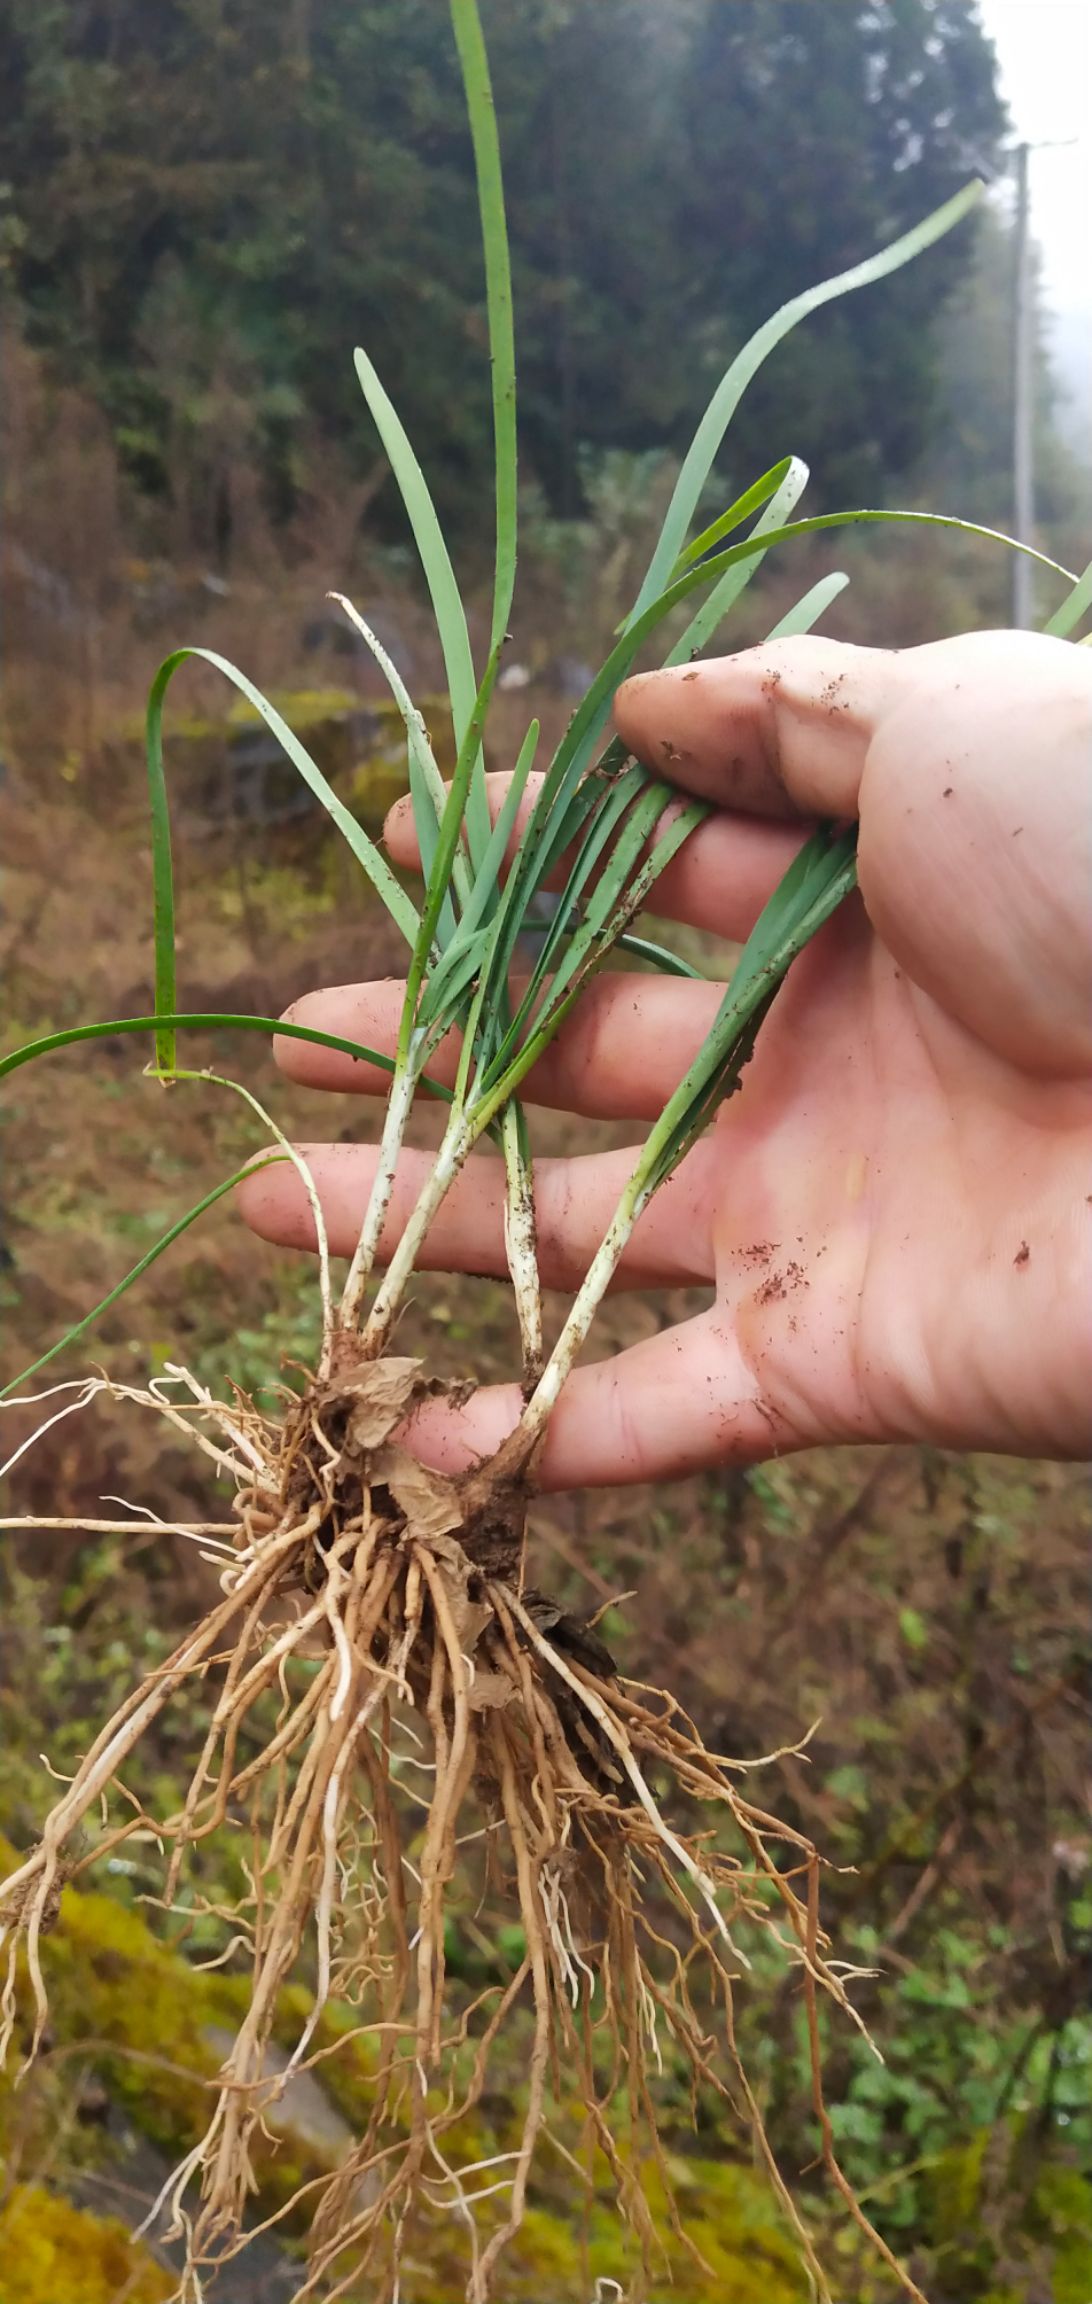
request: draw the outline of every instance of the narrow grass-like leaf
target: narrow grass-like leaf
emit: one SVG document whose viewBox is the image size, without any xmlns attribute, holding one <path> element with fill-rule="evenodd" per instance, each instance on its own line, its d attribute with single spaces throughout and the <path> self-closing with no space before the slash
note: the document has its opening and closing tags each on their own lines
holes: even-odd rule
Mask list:
<svg viewBox="0 0 1092 2304">
<path fill-rule="evenodd" d="M 962 220 L 982 195 L 983 185 L 976 181 L 882 250 L 853 267 L 788 301 L 760 328 L 734 360 L 715 391 L 682 466 L 661 533 L 632 612 L 635 621 L 663 587 L 685 544 L 687 531 L 730 420 L 746 388 L 770 353 L 798 323 L 828 302 L 886 277 L 929 247 Z"/>
<path fill-rule="evenodd" d="M 469 984 L 490 947 L 488 923 L 499 898 L 500 873 L 533 762 L 540 731 L 538 720 L 531 722 L 520 751 L 485 855 L 478 870 L 453 943 L 448 946 L 439 965 L 431 970 L 416 1014 L 419 1027 L 432 1031 L 440 996 L 449 997 L 450 971 L 465 951 L 474 951 L 473 967 L 463 973 L 462 983 Z"/>
<path fill-rule="evenodd" d="M 6 1399 L 88 1331 L 199 1218 L 242 1183 L 246 1177 L 267 1166 L 284 1162 L 288 1154 L 277 1152 L 248 1163 L 206 1195 L 160 1237 L 129 1271 L 87 1314 L 74 1324 L 44 1353 L 0 1390 L 0 1400 Z"/>
<path fill-rule="evenodd" d="M 424 874 L 427 882 L 435 855 L 439 825 L 446 803 L 447 792 L 431 747 L 425 723 L 393 661 L 366 620 L 347 597 L 333 591 L 327 596 L 338 604 L 364 640 L 386 680 L 403 721 L 407 738 L 410 794 Z M 451 875 L 460 901 L 465 902 L 470 884 L 465 859 L 456 849 Z M 449 898 L 442 906 L 437 926 L 441 949 L 449 942 L 455 931 L 455 914 Z"/>
<path fill-rule="evenodd" d="M 827 609 L 848 587 L 850 579 L 847 573 L 835 571 L 818 580 L 792 609 L 788 611 L 770 630 L 766 637 L 771 640 L 796 636 L 810 632 Z"/>
<path fill-rule="evenodd" d="M 159 668 L 148 700 L 148 762 L 159 761 L 159 780 L 162 785 L 162 708 L 167 687 L 182 663 L 199 659 L 223 674 L 257 711 L 303 779 L 334 822 L 407 941 L 413 945 L 420 928 L 418 912 L 379 851 L 326 780 L 316 763 L 273 705 L 238 668 L 212 650 L 201 647 L 183 647 L 172 653 Z"/>
<path fill-rule="evenodd" d="M 427 883 L 433 868 L 439 836 L 439 823 L 433 797 L 414 751 L 410 746 L 408 757 L 409 787 L 414 826 L 422 874 Z M 451 941 L 456 925 L 449 893 L 442 903 L 437 925 L 437 941 L 441 950 Z"/>
<path fill-rule="evenodd" d="M 671 976 L 704 982 L 709 981 L 704 971 L 694 966 L 679 955 L 647 939 L 628 933 L 618 937 L 617 948 L 643 960 L 654 970 Z"/>
<path fill-rule="evenodd" d="M 753 512 L 760 512 L 776 494 L 789 475 L 797 459 L 787 456 L 767 472 L 690 543 L 679 555 L 671 571 L 672 581 L 717 547 L 726 535 L 731 533 Z"/>
<path fill-rule="evenodd" d="M 769 1002 L 793 960 L 855 885 L 856 827 L 836 836 L 822 829 L 805 844 L 765 908 L 747 943 L 714 1023 L 700 1051 L 647 1138 L 635 1175 L 639 1199 L 647 1199 L 674 1169 L 704 1125 L 740 1052 L 740 1044 L 760 1007 Z"/>
<path fill-rule="evenodd" d="M 357 376 L 400 490 L 428 588 L 445 667 L 456 752 L 461 748 L 474 708 L 478 686 L 463 605 L 447 547 L 425 478 L 404 428 L 367 354 L 359 347 L 353 355 Z M 488 808 L 484 807 L 484 773 L 480 768 L 468 813 L 468 838 L 474 860 L 488 838 Z"/>
<path fill-rule="evenodd" d="M 417 1010 L 425 975 L 431 960 L 434 935 L 448 888 L 458 844 L 462 835 L 468 794 L 478 760 L 484 723 L 499 666 L 499 646 L 491 652 L 447 795 L 428 881 L 420 924 L 411 956 L 399 1035 L 397 1060 L 400 1067 L 407 1062 L 417 1026 Z"/>
<path fill-rule="evenodd" d="M 184 1029 L 254 1031 L 270 1036 L 283 1037 L 330 1049 L 393 1074 L 396 1065 L 391 1055 L 354 1040 L 276 1018 L 221 1012 L 155 1012 L 149 1015 L 108 1020 L 57 1031 L 25 1044 L 0 1059 L 0 1079 L 30 1062 L 69 1046 L 108 1037 L 150 1033 L 157 1037 Z M 430 1094 L 450 1102 L 451 1090 L 423 1074 L 419 1084 Z"/>
<path fill-rule="evenodd" d="M 457 1014 L 461 999 L 480 971 L 489 943 L 489 931 L 486 926 L 448 950 L 430 973 L 417 1014 L 417 1028 L 433 1041 Z"/>
<path fill-rule="evenodd" d="M 507 984 L 519 940 L 528 926 L 529 909 L 535 895 L 544 890 L 563 854 L 571 847 L 575 855 L 554 913 L 544 922 L 534 978 L 537 985 L 556 941 L 565 933 L 594 865 L 616 826 L 648 779 L 645 770 L 633 765 L 622 780 L 626 757 L 618 746 L 617 777 L 589 779 L 540 823 L 534 843 L 529 825 L 501 899 L 483 982 L 485 992 L 484 1021 L 477 1053 L 482 1074 L 489 1069 L 509 1031 L 510 1018 L 501 1008 L 499 994 Z"/>
<path fill-rule="evenodd" d="M 1071 591 L 1043 628 L 1047 635 L 1068 639 L 1092 604 L 1092 561 L 1073 585 Z"/>
<path fill-rule="evenodd" d="M 491 833 L 490 842 L 475 877 L 474 885 L 459 925 L 464 932 L 471 932 L 495 911 L 499 895 L 500 877 L 518 812 L 533 765 L 540 733 L 540 724 L 536 718 L 531 722 L 513 768 L 503 803 Z"/>
<path fill-rule="evenodd" d="M 720 580 L 665 659 L 668 665 L 684 664 L 706 645 L 761 567 L 765 553 L 757 552 L 749 560 L 729 570 Z M 808 467 L 799 458 L 786 459 L 785 473 L 767 507 L 760 515 L 751 533 L 752 540 L 771 534 L 785 525 L 803 493 L 810 475 Z"/>
<path fill-rule="evenodd" d="M 163 755 L 162 701 L 174 667 L 173 657 L 157 670 L 146 709 L 146 753 L 152 849 L 153 893 L 154 998 L 156 1011 L 168 1014 L 177 1008 L 176 923 L 170 814 Z M 156 1062 L 164 1073 L 173 1069 L 176 1052 L 174 1033 L 166 1029 L 156 1039 Z"/>
<path fill-rule="evenodd" d="M 554 849 L 565 833 L 578 841 L 567 879 L 550 916 L 541 923 L 541 940 L 521 1006 L 527 1013 L 554 954 L 574 930 L 576 915 L 586 886 L 597 861 L 648 780 L 645 770 L 633 764 L 624 776 L 598 792 L 580 791 L 568 809 L 558 810 L 545 826 L 534 861 L 536 894 L 549 876 Z M 515 873 L 505 890 L 482 980 L 485 993 L 485 1023 L 479 1050 L 479 1079 L 495 1075 L 501 1047 L 510 1053 L 515 1044 L 510 1013 L 500 1020 L 497 1013 L 497 992 L 507 985 L 518 941 L 528 925 L 529 897 L 521 900 Z M 527 863 L 526 837 L 517 860 L 517 870 Z"/>
<path fill-rule="evenodd" d="M 495 577 L 490 649 L 497 650 L 504 641 L 513 596 L 516 564 L 517 480 L 516 386 L 511 272 L 496 117 L 487 56 L 475 0 L 451 0 L 451 13 L 461 69 L 473 143 L 485 265 L 495 444 L 496 530 Z"/>
<path fill-rule="evenodd" d="M 475 1115 L 475 1128 L 480 1132 L 515 1091 L 560 1028 L 588 980 L 602 966 L 632 918 L 641 909 L 656 880 L 709 811 L 704 803 L 694 803 L 678 812 L 635 871 L 630 864 L 618 877 L 614 907 L 598 926 L 598 932 L 584 939 L 579 967 L 568 973 L 567 988 L 555 996 L 556 986 L 551 986 L 549 1003 L 537 1014 L 526 1036 L 499 1079 L 484 1093 Z"/>
<path fill-rule="evenodd" d="M 604 791 L 590 818 L 553 916 L 548 925 L 524 999 L 532 1000 L 543 977 L 549 972 L 557 951 L 570 939 L 594 871 L 631 810 L 650 789 L 647 771 L 636 763 Z"/>
<path fill-rule="evenodd" d="M 589 954 L 601 944 L 603 928 L 628 897 L 640 859 L 664 811 L 676 796 L 668 784 L 649 783 L 641 770 L 627 776 L 620 795 L 625 811 L 602 871 L 586 899 L 580 919 L 570 926 L 565 921 L 573 906 L 566 902 L 554 923 L 509 1030 L 483 1076 L 483 1086 L 493 1086 L 532 1027 L 536 1036 L 544 1033 Z M 618 807 L 604 836 L 599 817 L 594 822 L 582 856 L 584 882 L 597 864 L 620 812 Z"/>
</svg>

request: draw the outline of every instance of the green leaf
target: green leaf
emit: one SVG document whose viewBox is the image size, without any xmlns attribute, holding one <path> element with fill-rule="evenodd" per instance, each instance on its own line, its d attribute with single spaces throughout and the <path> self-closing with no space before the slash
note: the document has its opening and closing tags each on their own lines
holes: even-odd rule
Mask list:
<svg viewBox="0 0 1092 2304">
<path fill-rule="evenodd" d="M 484 918 L 491 916 L 498 902 L 501 873 L 518 812 L 532 769 L 540 733 L 540 722 L 536 719 L 530 723 L 511 775 L 503 803 L 491 832 L 490 841 L 475 875 L 474 885 L 463 914 L 461 927 L 469 932 Z"/>
<path fill-rule="evenodd" d="M 716 1019 L 702 1047 L 647 1138 L 628 1190 L 634 1207 L 639 1209 L 681 1161 L 749 1057 L 757 1030 L 792 961 L 855 885 L 856 829 L 834 835 L 822 827 L 797 854 L 748 939 Z"/>
<path fill-rule="evenodd" d="M 649 966 L 665 974 L 705 982 L 709 980 L 701 969 L 693 966 L 679 955 L 649 940 L 630 934 L 622 934 L 618 940 L 618 949 L 623 950 L 647 962 Z"/>
<path fill-rule="evenodd" d="M 852 2142 L 866 2145 L 874 2152 L 884 2143 L 886 2131 L 886 2124 L 882 2114 L 863 2104 L 853 2102 L 833 2103 L 829 2111 L 832 2132 L 839 2143 Z"/>
<path fill-rule="evenodd" d="M 666 658 L 668 665 L 685 663 L 706 645 L 762 565 L 766 553 L 757 551 L 749 559 L 726 572 Z M 751 540 L 771 535 L 782 527 L 791 515 L 810 477 L 808 468 L 800 459 L 788 458 L 783 476 L 767 507 L 761 514 L 751 532 Z"/>
<path fill-rule="evenodd" d="M 602 854 L 631 809 L 650 789 L 646 770 L 635 764 L 618 780 L 606 788 L 590 820 L 553 917 L 546 930 L 525 994 L 522 1012 L 527 1011 L 562 945 L 571 940 L 580 905 Z"/>
<path fill-rule="evenodd" d="M 225 1012 L 156 1012 L 149 1015 L 103 1021 L 54 1032 L 27 1043 L 0 1059 L 0 1078 L 43 1056 L 77 1043 L 115 1036 L 151 1033 L 157 1037 L 183 1029 L 258 1031 L 269 1036 L 284 1037 L 335 1050 L 393 1073 L 396 1063 L 390 1055 L 353 1040 L 275 1018 Z M 420 1083 L 433 1096 L 450 1102 L 450 1090 L 423 1074 Z"/>
<path fill-rule="evenodd" d="M 636 619 L 661 589 L 684 546 L 687 530 L 732 416 L 746 388 L 770 353 L 798 323 L 828 302 L 882 279 L 915 257 L 959 223 L 980 198 L 984 187 L 976 181 L 881 251 L 857 265 L 787 302 L 760 328 L 730 366 L 713 395 L 680 472 L 660 536 L 632 613 Z"/>
<path fill-rule="evenodd" d="M 534 720 L 527 731 L 486 851 L 479 866 L 453 941 L 445 949 L 442 966 L 431 970 L 417 1012 L 417 1024 L 432 1032 L 441 993 L 447 998 L 451 977 L 444 964 L 454 967 L 463 952 L 473 949 L 475 963 L 460 976 L 464 987 L 471 984 L 489 944 L 488 931 L 481 925 L 493 915 L 499 898 L 500 874 L 518 811 L 532 767 L 540 730 L 539 722 Z M 499 1002 L 495 1004 L 497 1024 L 506 1023 L 507 1017 L 501 1018 Z"/>
<path fill-rule="evenodd" d="M 494 424 L 496 508 L 495 584 L 490 647 L 497 650 L 503 644 L 513 597 L 516 561 L 517 483 L 516 385 L 511 271 L 494 100 L 476 0 L 451 0 L 451 10 L 473 142 L 485 265 Z"/>
<path fill-rule="evenodd" d="M 464 609 L 448 551 L 427 484 L 404 428 L 367 354 L 359 346 L 353 355 L 357 376 L 400 490 L 426 580 L 442 651 L 449 694 L 456 751 L 461 748 L 474 710 L 477 682 Z M 481 800 L 476 798 L 470 813 L 469 837 L 472 858 L 488 837 L 488 808 L 482 820 Z"/>
<path fill-rule="evenodd" d="M 479 974 L 489 942 L 489 928 L 482 928 L 465 940 L 461 938 L 456 946 L 450 946 L 429 976 L 417 1013 L 417 1027 L 433 1043 L 457 1015 L 460 999 Z"/>
<path fill-rule="evenodd" d="M 169 657 L 165 666 L 161 666 L 153 682 L 146 711 L 146 753 L 151 829 L 153 889 L 154 995 L 155 1010 L 167 1014 L 177 1008 L 176 923 L 170 813 L 163 756 L 162 727 L 162 701 L 176 661 Z M 156 1041 L 156 1060 L 160 1070 L 169 1071 L 175 1062 L 175 1039 L 172 1031 L 164 1031 Z"/>
<path fill-rule="evenodd" d="M 398 1067 L 408 1064 L 417 1029 L 417 1010 L 422 986 L 431 957 L 433 938 L 447 893 L 462 832 L 467 797 L 479 753 L 483 727 L 499 664 L 500 646 L 493 647 L 447 793 L 428 881 L 420 925 L 411 957 L 400 1028 L 397 1058 Z"/>
<path fill-rule="evenodd" d="M 677 797 L 668 786 L 651 784 L 629 812 L 595 888 L 555 970 L 541 1008 L 532 1018 L 529 999 L 522 1003 L 519 1022 L 526 1035 L 516 1047 L 517 1032 L 511 1031 L 483 1075 L 485 1116 L 489 1118 L 529 1071 L 561 1024 L 587 980 L 602 963 L 664 869 L 708 812 L 703 802 L 679 809 L 664 831 L 648 845 L 666 805 Z"/>
<path fill-rule="evenodd" d="M 1092 562 L 1090 562 L 1073 586 L 1072 590 L 1044 627 L 1046 635 L 1068 639 L 1092 604 Z"/>
<path fill-rule="evenodd" d="M 506 979 L 521 928 L 534 895 L 546 885 L 559 852 L 575 835 L 581 821 L 597 804 L 595 779 L 584 780 L 607 717 L 615 688 L 628 672 L 641 645 L 668 613 L 692 592 L 793 537 L 848 525 L 884 522 L 955 530 L 1013 544 L 995 531 L 947 515 L 866 509 L 846 513 L 824 514 L 758 532 L 687 570 L 622 634 L 575 712 L 543 781 L 497 910 L 494 944 L 482 978 L 494 986 Z M 596 777 L 607 781 L 622 768 L 626 756 L 617 740 L 602 754 Z M 1044 558 L 1029 547 L 1014 546 L 1040 562 Z M 495 1076 L 495 1050 L 488 1058 L 490 1079 Z M 510 1033 L 503 1033 L 500 1044 L 511 1050 Z"/>
<path fill-rule="evenodd" d="M 7 1398 L 52 1361 L 68 1346 L 75 1342 L 134 1285 L 158 1258 L 205 1213 L 230 1192 L 237 1188 L 248 1175 L 263 1167 L 284 1161 L 288 1155 L 278 1152 L 246 1164 L 204 1197 L 164 1233 L 117 1284 L 84 1316 L 69 1328 L 57 1342 L 0 1390 L 0 1401 Z"/>
<path fill-rule="evenodd" d="M 439 838 L 439 819 L 429 783 L 411 745 L 408 756 L 409 786 L 414 825 L 422 872 L 427 884 L 433 870 Z M 443 899 L 437 923 L 437 941 L 441 950 L 449 945 L 457 929 L 449 892 Z"/>
<path fill-rule="evenodd" d="M 753 512 L 760 512 L 781 487 L 797 460 L 786 456 L 767 472 L 681 552 L 671 571 L 672 580 L 709 553 Z"/>
<path fill-rule="evenodd" d="M 201 647 L 183 647 L 168 656 L 158 670 L 149 696 L 147 727 L 149 767 L 153 810 L 166 808 L 162 766 L 162 710 L 166 690 L 179 667 L 189 659 L 204 661 L 223 674 L 255 708 L 303 779 L 337 827 L 407 941 L 412 945 L 421 927 L 418 912 L 379 851 L 335 793 L 308 752 L 271 703 L 238 668 L 212 650 Z M 169 938 L 173 954 L 173 899 L 164 894 L 163 907 L 156 920 L 157 969 Z M 169 868 L 169 840 L 164 862 L 161 856 L 161 870 Z M 173 957 L 170 962 L 172 1000 L 173 996 Z"/>
<path fill-rule="evenodd" d="M 788 611 L 771 629 L 767 636 L 770 640 L 790 637 L 810 632 L 832 602 L 844 592 L 850 581 L 848 574 L 841 572 L 832 572 L 816 582 L 794 607 Z"/>
<path fill-rule="evenodd" d="M 429 741 L 424 719 L 412 700 L 397 668 L 371 627 L 346 596 L 332 591 L 328 596 L 339 605 L 367 645 L 388 684 L 403 721 L 407 736 L 410 795 L 424 875 L 429 878 L 438 842 L 438 828 L 446 802 L 446 791 Z M 455 932 L 455 914 L 449 898 L 445 897 L 437 925 L 441 949 L 448 943 Z M 464 859 L 456 852 L 451 873 L 458 893 L 465 899 L 469 883 Z"/>
</svg>

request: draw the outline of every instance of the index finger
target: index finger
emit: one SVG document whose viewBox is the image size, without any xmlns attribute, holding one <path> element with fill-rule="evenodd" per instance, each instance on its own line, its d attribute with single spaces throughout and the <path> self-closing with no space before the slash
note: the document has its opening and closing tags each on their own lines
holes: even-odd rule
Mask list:
<svg viewBox="0 0 1092 2304">
<path fill-rule="evenodd" d="M 666 778 L 730 811 L 769 818 L 850 817 L 856 814 L 859 788 L 870 741 L 899 684 L 897 653 L 808 636 L 769 642 L 736 655 L 641 674 L 625 682 L 615 696 L 614 721 L 627 747 Z"/>
</svg>

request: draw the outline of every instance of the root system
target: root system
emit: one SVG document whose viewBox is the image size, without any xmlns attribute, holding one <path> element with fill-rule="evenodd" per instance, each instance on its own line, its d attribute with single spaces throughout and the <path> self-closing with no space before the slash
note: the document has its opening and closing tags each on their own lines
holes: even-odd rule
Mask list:
<svg viewBox="0 0 1092 2304">
<path fill-rule="evenodd" d="M 327 1374 L 275 1425 L 243 1399 L 225 1408 L 182 1374 L 138 1397 L 187 1429 L 235 1482 L 235 1540 L 191 1531 L 222 1564 L 220 1602 L 107 1723 L 47 1820 L 40 1844 L 0 1891 L 11 1940 L 2 2009 L 5 2047 L 23 2026 L 24 1990 L 36 2045 L 48 2015 L 43 1946 L 65 1880 L 139 1831 L 164 1847 L 164 1903 L 172 1907 L 203 1840 L 233 1821 L 249 1845 L 249 1894 L 221 1914 L 252 1980 L 248 2010 L 211 2094 L 208 2126 L 158 2204 L 187 2246 L 182 2296 L 197 2304 L 208 2269 L 244 2246 L 256 2141 L 291 2073 L 319 2060 L 321 2015 L 332 2000 L 350 2006 L 375 2058 L 369 2118 L 348 2161 L 311 2191 L 310 2252 L 297 2301 L 347 2292 L 397 2299 L 410 2210 L 448 2214 L 464 2227 L 470 2304 L 485 2304 L 501 2252 L 522 2221 L 535 2154 L 557 2104 L 577 2098 L 647 2259 L 655 2246 L 638 2160 L 658 2150 L 652 2083 L 669 2039 L 699 2081 L 728 2097 L 751 2128 L 820 2296 L 828 2290 L 802 2218 L 774 2161 L 736 2044 L 733 1995 L 759 1931 L 795 1966 L 808 2014 L 820 2155 L 855 2219 L 869 2230 L 838 2169 L 821 2096 L 818 2007 L 822 1994 L 853 2015 L 818 1919 L 819 1858 L 811 1844 L 744 1796 L 742 1763 L 711 1753 L 673 1699 L 620 1678 L 595 1629 L 567 1617 L 524 1584 L 524 1524 L 534 1468 L 510 1452 L 454 1482 L 424 1469 L 395 1437 L 425 1385 L 418 1362 L 368 1358 L 343 1331 Z M 468 1837 L 512 1892 L 527 1947 L 516 1973 L 454 2016 L 445 1982 L 445 1915 Z M 125 1784 L 126 1760 L 188 1682 L 208 1690 L 208 1730 L 181 1809 L 150 1817 Z M 501 2028 L 530 2010 L 532 2030 L 522 2135 L 500 2162 L 469 2161 L 459 2136 L 485 2089 Z M 314 2000 L 287 2062 L 269 2056 L 284 1985 L 306 1969 Z"/>
</svg>

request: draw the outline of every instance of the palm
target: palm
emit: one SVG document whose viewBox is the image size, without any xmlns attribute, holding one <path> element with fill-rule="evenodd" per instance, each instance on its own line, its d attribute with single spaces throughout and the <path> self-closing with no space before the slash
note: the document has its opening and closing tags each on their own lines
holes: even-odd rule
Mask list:
<svg viewBox="0 0 1092 2304">
<path fill-rule="evenodd" d="M 661 881 L 657 904 L 694 925 L 744 937 L 801 837 L 768 817 L 790 797 L 803 811 L 861 818 L 861 891 L 798 962 L 769 1014 L 743 1087 L 642 1218 L 618 1275 L 620 1286 L 711 1285 L 710 1310 L 570 1379 L 552 1420 L 540 1473 L 548 1486 L 643 1478 L 825 1442 L 920 1437 L 940 1443 L 1067 1453 L 1083 1446 L 1089 1352 L 1087 1270 L 1092 1219 L 1087 794 L 1090 665 L 1079 651 L 1017 635 L 980 635 L 895 658 L 809 641 L 631 685 L 620 701 L 622 732 L 648 758 L 669 753 L 678 780 L 732 803 L 694 836 Z M 712 1021 L 719 990 L 684 980 L 611 976 L 592 985 L 530 1080 L 532 1098 L 588 1116 L 646 1124 L 658 1115 Z M 535 1186 L 545 1283 L 576 1288 L 607 1225 L 633 1159 L 626 1151 L 538 1163 Z M 430 1232 L 426 1260 L 447 1269 L 505 1272 L 500 1164 L 483 1156 L 461 1177 Z M 515 1386 L 480 1392 L 458 1413 L 432 1402 L 413 1430 L 422 1454 L 451 1467 L 496 1447 L 520 1410 Z M 369 1147 L 308 1148 L 336 1248 L 351 1250 L 376 1161 Z M 401 987 L 352 985 L 314 996 L 294 1012 L 327 1030 L 393 1046 Z M 256 1229 L 285 1243 L 311 1244 L 310 1216 L 289 1172 L 274 1168 L 248 1183 L 244 1209 Z M 311 1084 L 383 1091 L 386 1076 L 293 1041 L 279 1059 Z M 421 1185 L 427 1155 L 404 1156 L 383 1244 L 389 1250 Z M 393 853 L 412 857 L 412 825 L 396 811 L 388 829 Z"/>
<path fill-rule="evenodd" d="M 914 985 L 875 938 L 858 904 L 801 962 L 772 1013 L 742 1095 L 725 1107 L 707 1146 L 700 1148 L 721 1317 L 755 1378 L 755 1399 L 781 1446 L 831 1439 L 917 1437 L 1003 1447 L 1015 1427 L 1027 1449 L 1062 1446 L 1076 1404 L 1061 1359 L 1048 1363 L 1033 1347 L 1058 1314 L 1058 1216 L 1081 1206 L 1082 1146 L 1073 1126 L 1086 1102 L 1081 1088 L 1033 1079 L 985 1047 Z M 1074 1387 L 1080 1382 L 1075 1353 L 1067 1363 Z"/>
</svg>

